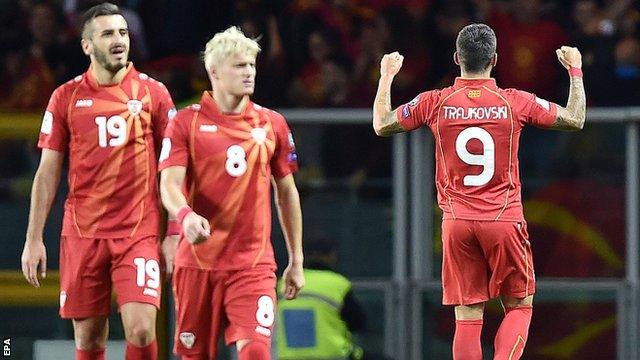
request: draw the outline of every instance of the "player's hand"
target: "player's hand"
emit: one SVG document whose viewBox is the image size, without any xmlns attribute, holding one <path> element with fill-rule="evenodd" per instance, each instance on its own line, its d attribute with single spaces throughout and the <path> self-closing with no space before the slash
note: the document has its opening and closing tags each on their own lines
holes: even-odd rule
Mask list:
<svg viewBox="0 0 640 360">
<path fill-rule="evenodd" d="M 206 219 L 194 212 L 190 212 L 183 220 L 183 233 L 187 241 L 191 244 L 196 244 L 205 241 L 210 235 L 210 225 L 207 219 Z"/>
<path fill-rule="evenodd" d="M 167 278 L 169 278 L 172 273 L 174 264 L 174 260 L 178 245 L 179 241 L 179 235 L 172 235 L 170 236 L 166 236 L 162 243 L 161 248 L 165 263 Z"/>
<path fill-rule="evenodd" d="M 557 57 L 561 64 L 568 70 L 570 67 L 581 68 L 582 66 L 581 52 L 576 48 L 567 46 L 562 46 L 561 48 L 556 50 Z"/>
<path fill-rule="evenodd" d="M 381 76 L 393 77 L 397 74 L 402 66 L 403 61 L 404 57 L 397 52 L 392 53 L 384 55 L 381 61 L 380 68 Z"/>
<path fill-rule="evenodd" d="M 290 263 L 284 271 L 283 274 L 283 279 L 285 286 L 284 295 L 287 300 L 295 299 L 300 290 L 304 287 L 305 283 L 304 274 L 302 264 L 296 265 Z"/>
<path fill-rule="evenodd" d="M 38 278 L 38 271 L 40 271 L 40 277 L 45 279 L 46 275 L 47 263 L 46 249 L 42 240 L 27 240 L 25 243 L 21 258 L 22 272 L 28 282 L 35 287 L 41 287 Z"/>
</svg>

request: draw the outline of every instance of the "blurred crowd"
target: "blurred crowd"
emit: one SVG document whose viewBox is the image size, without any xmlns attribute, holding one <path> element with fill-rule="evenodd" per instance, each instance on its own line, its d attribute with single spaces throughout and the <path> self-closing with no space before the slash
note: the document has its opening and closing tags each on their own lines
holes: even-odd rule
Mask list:
<svg viewBox="0 0 640 360">
<path fill-rule="evenodd" d="M 577 45 L 583 53 L 585 80 L 591 106 L 640 105 L 640 2 L 630 0 L 585 0 L 563 1 L 524 0 L 502 1 L 496 0 L 238 0 L 114 0 L 124 11 L 131 33 L 131 58 L 139 69 L 165 82 L 178 104 L 188 104 L 209 86 L 200 58 L 200 53 L 206 41 L 214 33 L 231 25 L 238 25 L 250 36 L 259 38 L 263 50 L 258 59 L 258 77 L 255 101 L 271 107 L 370 107 L 377 85 L 379 60 L 384 53 L 397 50 L 405 56 L 403 69 L 396 79 L 393 99 L 396 105 L 410 99 L 422 90 L 449 85 L 459 71 L 452 61 L 455 37 L 460 28 L 471 22 L 486 22 L 495 29 L 498 39 L 498 65 L 494 74 L 502 87 L 522 88 L 554 101 L 565 102 L 567 91 L 566 75 L 555 59 L 554 49 L 563 44 Z M 55 86 L 86 70 L 88 61 L 81 51 L 78 36 L 77 20 L 82 11 L 99 2 L 94 0 L 4 0 L 0 4 L 0 111 L 42 111 Z"/>
</svg>

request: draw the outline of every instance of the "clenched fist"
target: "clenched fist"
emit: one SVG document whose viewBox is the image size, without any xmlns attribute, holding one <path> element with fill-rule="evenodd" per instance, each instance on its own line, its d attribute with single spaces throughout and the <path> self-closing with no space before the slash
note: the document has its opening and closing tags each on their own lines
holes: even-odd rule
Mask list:
<svg viewBox="0 0 640 360">
<path fill-rule="evenodd" d="M 563 66 L 568 69 L 572 67 L 577 68 L 581 68 L 582 64 L 581 55 L 580 51 L 576 47 L 562 46 L 561 48 L 556 50 L 556 52 L 558 59 Z"/>
<path fill-rule="evenodd" d="M 392 53 L 384 55 L 381 61 L 380 69 L 381 73 L 381 76 L 385 76 L 392 77 L 396 75 L 399 71 L 402 66 L 403 61 L 404 57 L 397 52 Z"/>
</svg>

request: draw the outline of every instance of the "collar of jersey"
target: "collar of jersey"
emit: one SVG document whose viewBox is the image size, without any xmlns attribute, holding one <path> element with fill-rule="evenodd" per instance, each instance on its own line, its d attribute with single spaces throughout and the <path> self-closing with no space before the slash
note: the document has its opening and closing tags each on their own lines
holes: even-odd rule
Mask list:
<svg viewBox="0 0 640 360">
<path fill-rule="evenodd" d="M 125 80 L 132 72 L 133 69 L 134 71 L 134 67 L 132 62 L 128 62 L 126 67 L 126 71 L 120 82 L 116 84 L 100 85 L 95 78 L 91 70 L 93 66 L 94 65 L 90 65 L 89 69 L 87 72 L 87 78 L 89 85 L 95 89 L 98 89 L 107 87 L 120 86 Z"/>
<path fill-rule="evenodd" d="M 250 117 L 250 111 L 253 107 L 253 102 L 249 99 L 246 104 L 241 113 L 224 113 L 220 110 L 212 96 L 212 91 L 204 91 L 201 102 L 201 106 L 204 111 L 211 117 L 219 117 L 233 119 L 245 119 Z"/>
<path fill-rule="evenodd" d="M 497 88 L 496 82 L 494 78 L 470 78 L 456 77 L 455 82 L 455 87 L 474 86 L 486 86 L 493 89 Z"/>
</svg>

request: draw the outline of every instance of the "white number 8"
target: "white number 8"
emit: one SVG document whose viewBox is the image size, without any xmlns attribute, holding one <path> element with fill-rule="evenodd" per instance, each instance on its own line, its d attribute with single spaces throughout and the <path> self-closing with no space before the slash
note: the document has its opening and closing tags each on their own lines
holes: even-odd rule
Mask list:
<svg viewBox="0 0 640 360">
<path fill-rule="evenodd" d="M 256 319 L 261 326 L 265 327 L 269 327 L 273 325 L 275 319 L 274 308 L 274 303 L 271 297 L 264 295 L 266 296 L 261 296 L 258 300 L 258 308 L 256 314 Z"/>
<path fill-rule="evenodd" d="M 244 174 L 247 170 L 246 154 L 244 150 L 241 146 L 237 145 L 231 145 L 227 150 L 227 160 L 225 164 L 225 168 L 228 174 L 234 177 L 238 177 Z"/>
<path fill-rule="evenodd" d="M 464 162 L 470 165 L 476 165 L 483 166 L 483 171 L 477 175 L 466 175 L 463 179 L 464 186 L 481 186 L 486 184 L 490 181 L 494 174 L 495 168 L 495 145 L 490 133 L 480 127 L 471 127 L 462 131 L 458 136 L 456 140 L 456 151 L 460 159 Z M 478 139 L 483 145 L 483 154 L 472 154 L 467 150 L 466 145 L 472 139 Z"/>
</svg>

